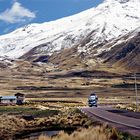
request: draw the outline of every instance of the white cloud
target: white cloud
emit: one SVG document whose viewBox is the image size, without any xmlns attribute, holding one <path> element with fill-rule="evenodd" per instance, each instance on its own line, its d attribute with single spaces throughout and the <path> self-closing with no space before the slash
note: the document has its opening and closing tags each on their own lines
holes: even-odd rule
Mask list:
<svg viewBox="0 0 140 140">
<path fill-rule="evenodd" d="M 30 11 L 30 10 L 23 7 L 22 6 L 19 2 L 14 2 L 13 7 L 12 5 L 11 9 L 8 9 L 1 13 L 0 14 L 0 20 L 10 23 L 14 23 L 23 22 L 27 20 L 30 20 L 36 17 L 35 13 Z"/>
</svg>

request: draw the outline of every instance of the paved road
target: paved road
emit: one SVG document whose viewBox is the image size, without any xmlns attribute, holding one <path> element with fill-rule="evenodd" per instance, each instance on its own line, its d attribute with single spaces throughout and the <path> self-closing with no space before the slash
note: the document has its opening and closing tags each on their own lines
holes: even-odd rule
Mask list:
<svg viewBox="0 0 140 140">
<path fill-rule="evenodd" d="M 81 108 L 81 111 L 87 115 L 91 118 L 95 120 L 95 119 L 99 121 L 104 123 L 104 122 L 109 124 L 111 126 L 116 128 L 121 131 L 130 133 L 131 134 L 136 136 L 140 136 L 140 113 L 136 113 L 127 111 L 114 109 L 112 108 L 99 107 L 95 108 L 97 107 L 93 107 L 89 108 L 88 107 L 84 108 Z"/>
</svg>

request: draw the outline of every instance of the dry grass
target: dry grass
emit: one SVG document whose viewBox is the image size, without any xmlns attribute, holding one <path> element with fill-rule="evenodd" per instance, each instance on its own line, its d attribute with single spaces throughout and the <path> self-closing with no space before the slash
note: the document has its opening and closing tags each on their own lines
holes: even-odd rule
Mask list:
<svg viewBox="0 0 140 140">
<path fill-rule="evenodd" d="M 84 128 L 71 134 L 70 135 L 62 131 L 63 132 L 60 132 L 58 136 L 52 138 L 45 136 L 42 135 L 37 139 L 42 140 L 115 140 L 119 139 L 118 136 L 117 132 L 113 129 L 112 131 L 107 131 L 109 130 L 105 127 L 107 126 L 99 126 L 95 127 L 93 129 L 93 127 L 86 129 Z"/>
<path fill-rule="evenodd" d="M 114 71 L 118 72 L 115 68 L 113 71 L 110 71 L 110 68 L 105 68 L 107 67 L 102 66 L 98 69 L 94 68 L 88 69 L 82 69 L 85 76 L 85 77 L 79 75 L 79 76 L 74 73 L 82 70 L 76 68 L 72 70 L 70 69 L 61 71 L 59 68 L 56 72 L 56 68 L 52 68 L 48 73 L 48 64 L 44 64 L 43 66 L 36 65 L 28 62 L 20 61 L 16 63 L 16 67 L 12 68 L 4 69 L 0 71 L 0 83 L 1 95 L 12 95 L 18 92 L 21 92 L 26 94 L 26 98 L 43 98 L 54 97 L 52 98 L 61 97 L 83 97 L 87 98 L 88 96 L 93 90 L 97 92 L 98 96 L 102 97 L 115 96 L 133 96 L 133 92 L 131 88 L 125 89 L 125 90 L 119 87 L 115 88 L 113 87 L 112 89 L 112 86 L 117 85 L 122 85 L 124 82 L 128 84 L 132 84 L 134 83 L 134 79 L 127 79 L 122 75 L 127 73 L 121 73 L 120 77 L 116 77 L 111 73 L 113 72 L 114 74 Z M 18 87 L 27 87 L 25 86 L 30 87 L 28 86 L 33 86 L 39 90 L 31 90 L 27 89 L 15 90 Z M 42 88 L 40 87 L 46 87 L 46 90 Z M 140 83 L 140 81 L 138 78 L 137 82 Z M 84 70 L 88 70 L 85 73 Z M 73 90 L 77 88 L 79 90 Z M 49 91 L 47 88 L 49 88 L 50 87 Z M 109 77 L 107 76 L 111 76 L 111 78 Z M 129 74 L 128 77 L 130 77 Z M 56 89 L 58 88 L 59 90 Z M 109 93 L 107 94 L 104 93 Z"/>
<path fill-rule="evenodd" d="M 93 125 L 94 122 L 93 122 L 87 118 L 88 117 L 80 113 L 80 111 L 76 109 L 66 109 L 68 110 L 63 110 L 62 113 L 59 114 L 51 117 L 39 118 L 37 118 L 33 121 L 28 122 L 28 126 L 30 126 L 30 128 L 35 127 L 33 128 L 37 127 L 41 127 L 52 128 L 55 130 L 59 129 L 59 130 L 70 128 L 68 129 L 75 128 L 73 129 L 77 128 L 76 129 L 80 127 L 87 127 L 91 125 Z"/>
<path fill-rule="evenodd" d="M 119 104 L 115 106 L 118 107 L 116 108 L 128 110 L 136 112 L 137 111 L 138 112 L 140 112 L 140 107 L 139 105 L 136 111 L 136 105 L 137 104 L 125 104 L 121 105 L 123 104 Z"/>
<path fill-rule="evenodd" d="M 27 122 L 25 120 L 18 118 L 14 116 L 11 116 L 4 115 L 0 116 L 0 139 L 4 139 L 7 140 L 8 138 L 13 136 L 13 134 L 19 131 L 21 131 L 27 126 Z"/>
<path fill-rule="evenodd" d="M 52 116 L 50 115 L 43 118 L 37 118 L 33 120 L 29 121 L 25 121 L 25 120 L 20 118 L 20 117 L 8 115 L 4 115 L 0 116 L 0 140 L 2 139 L 7 140 L 16 136 L 16 135 L 19 137 L 23 135 L 26 135 L 26 132 L 31 133 L 35 131 L 42 131 L 43 127 L 44 129 L 53 130 L 62 130 L 66 129 L 73 130 L 77 129 L 80 127 L 87 127 L 93 124 L 93 122 L 88 119 L 85 115 L 81 114 L 79 110 L 73 109 L 69 109 L 65 110 L 65 108 L 60 114 Z"/>
<path fill-rule="evenodd" d="M 43 105 L 41 106 L 47 107 L 51 109 L 54 109 L 52 108 L 57 109 L 64 110 L 66 107 L 66 109 L 69 108 L 74 107 L 76 108 L 80 106 L 84 106 L 87 105 L 87 98 L 70 98 L 64 97 L 66 98 L 29 98 L 26 100 L 26 104 L 28 105 L 32 104 L 30 105 L 34 106 L 32 105 L 37 106 Z"/>
</svg>

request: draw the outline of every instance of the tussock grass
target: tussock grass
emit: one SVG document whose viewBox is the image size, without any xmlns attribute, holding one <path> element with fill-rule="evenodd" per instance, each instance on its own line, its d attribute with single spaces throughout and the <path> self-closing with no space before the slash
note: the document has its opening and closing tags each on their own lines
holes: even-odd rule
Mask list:
<svg viewBox="0 0 140 140">
<path fill-rule="evenodd" d="M 4 115 L 0 116 L 0 140 L 1 138 L 5 140 L 6 140 L 10 137 L 12 137 L 14 133 L 18 132 L 19 130 L 21 131 L 27 126 L 27 122 L 23 119 L 17 118 L 19 117 L 11 116 Z"/>
<path fill-rule="evenodd" d="M 121 105 L 123 104 L 119 104 L 115 106 L 118 107 L 116 108 L 128 110 L 136 112 L 136 104 L 127 104 L 123 105 L 125 104 Z M 137 111 L 138 112 L 140 112 L 140 106 L 138 106 Z"/>
<path fill-rule="evenodd" d="M 95 122 L 93 122 L 87 118 L 88 117 L 83 114 L 81 114 L 81 112 L 77 109 L 70 109 L 57 115 L 47 117 L 43 118 L 37 118 L 33 121 L 28 122 L 28 124 L 30 127 L 35 126 L 51 128 L 56 129 L 54 130 L 59 129 L 59 130 L 70 128 L 68 129 L 72 128 L 76 128 L 76 129 L 80 127 L 87 127 L 93 124 Z"/>
<path fill-rule="evenodd" d="M 117 133 L 115 130 L 111 131 L 107 131 L 109 130 L 105 127 L 107 126 L 98 126 L 96 127 L 91 127 L 87 129 L 84 128 L 74 132 L 75 133 L 70 134 L 70 135 L 62 131 L 58 134 L 58 136 L 50 138 L 50 137 L 45 136 L 41 135 L 38 139 L 39 140 L 117 140 L 117 139 L 119 140 Z"/>
</svg>

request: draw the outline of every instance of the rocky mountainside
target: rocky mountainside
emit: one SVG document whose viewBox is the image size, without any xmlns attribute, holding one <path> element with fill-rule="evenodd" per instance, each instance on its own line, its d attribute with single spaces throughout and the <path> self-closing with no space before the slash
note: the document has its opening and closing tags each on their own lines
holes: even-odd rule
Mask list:
<svg viewBox="0 0 140 140">
<path fill-rule="evenodd" d="M 140 62 L 139 64 L 140 56 L 140 28 L 138 28 L 124 35 L 103 44 L 98 44 L 96 47 L 92 48 L 93 44 L 92 43 L 90 47 L 88 46 L 85 47 L 85 44 L 89 42 L 89 41 L 93 35 L 92 34 L 85 38 L 77 45 L 71 48 L 66 49 L 60 52 L 61 53 L 54 54 L 48 58 L 49 61 L 60 66 L 61 67 L 65 68 L 74 67 L 81 65 L 86 68 L 87 67 L 92 67 L 95 69 L 102 66 L 107 69 L 111 69 L 113 67 L 117 70 L 121 68 L 126 70 L 129 72 L 134 72 L 134 71 L 139 73 L 140 69 Z M 84 47 L 90 51 L 79 52 L 79 48 L 83 48 Z M 44 59 L 43 59 L 41 60 L 46 60 Z"/>
<path fill-rule="evenodd" d="M 126 35 L 119 39 L 118 38 L 119 43 L 114 43 L 109 51 L 107 51 L 98 56 L 99 57 L 101 57 L 104 62 L 105 63 L 109 63 L 115 65 L 117 67 L 122 67 L 130 71 L 130 72 L 134 71 L 136 72 L 140 72 L 140 62 L 139 64 L 140 58 L 140 28 L 139 28 L 134 31 Z"/>
<path fill-rule="evenodd" d="M 94 63 L 98 62 L 105 63 L 109 63 L 112 65 L 130 67 L 130 68 L 134 66 L 139 70 L 139 66 L 138 62 L 139 58 L 139 41 L 140 11 L 140 0 L 106 0 L 96 8 L 92 8 L 88 10 L 72 16 L 53 21 L 40 24 L 31 24 L 24 27 L 16 30 L 11 33 L 4 35 L 0 36 L 0 56 L 12 59 L 23 58 L 27 60 L 32 60 L 36 62 L 42 61 L 43 62 L 51 61 L 57 64 L 66 63 L 68 59 L 71 60 L 78 60 L 74 62 L 78 64 L 84 60 L 84 65 L 88 63 L 89 65 L 89 61 L 94 59 Z"/>
</svg>

